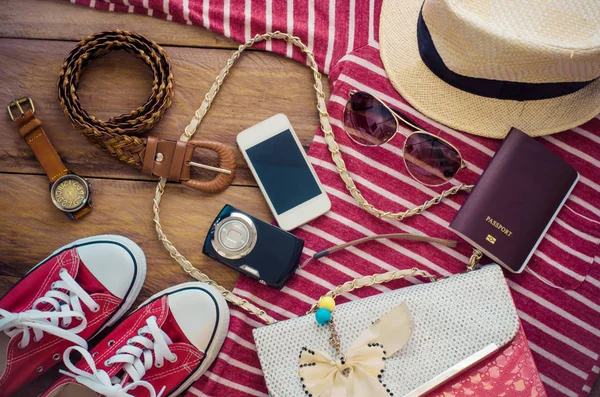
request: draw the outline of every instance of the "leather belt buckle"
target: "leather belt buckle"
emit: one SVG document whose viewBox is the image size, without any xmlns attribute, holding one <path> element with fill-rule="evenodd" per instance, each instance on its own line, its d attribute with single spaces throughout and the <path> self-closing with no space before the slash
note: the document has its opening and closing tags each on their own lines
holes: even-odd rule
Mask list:
<svg viewBox="0 0 600 397">
<path fill-rule="evenodd" d="M 190 178 L 181 182 L 185 186 L 208 193 L 216 193 L 225 190 L 233 181 L 235 177 L 236 163 L 235 153 L 230 147 L 218 142 L 199 140 L 191 140 L 187 143 L 191 145 L 195 148 L 202 148 L 210 150 L 216 153 L 219 159 L 219 167 L 214 167 L 192 161 L 191 158 L 184 164 L 187 168 L 194 167 L 205 169 L 218 172 L 214 179 L 208 181 L 194 180 Z"/>
<path fill-rule="evenodd" d="M 7 109 L 10 117 L 13 122 L 15 122 L 15 117 L 12 112 L 12 108 L 18 108 L 19 112 L 22 117 L 25 113 L 25 109 L 24 111 L 20 104 L 28 103 L 33 115 L 35 112 L 35 108 L 32 99 L 29 97 L 21 97 L 23 98 L 15 99 L 8 104 Z"/>
<path fill-rule="evenodd" d="M 153 176 L 163 177 L 173 182 L 180 182 L 186 186 L 203 192 L 214 193 L 224 190 L 230 185 L 234 178 L 236 165 L 235 155 L 232 149 L 218 142 L 197 140 L 185 141 L 164 140 L 153 137 L 148 137 L 144 152 L 139 155 L 143 162 L 142 169 L 143 174 Z M 212 167 L 192 160 L 196 148 L 204 148 L 215 152 L 219 158 L 219 167 Z M 219 172 L 214 179 L 208 181 L 196 180 L 191 180 L 191 167 L 196 167 Z"/>
</svg>

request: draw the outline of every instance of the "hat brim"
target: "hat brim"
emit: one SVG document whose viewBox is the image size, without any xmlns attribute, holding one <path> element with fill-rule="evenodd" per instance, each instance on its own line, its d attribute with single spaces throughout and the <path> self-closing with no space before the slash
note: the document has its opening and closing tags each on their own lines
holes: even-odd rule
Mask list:
<svg viewBox="0 0 600 397">
<path fill-rule="evenodd" d="M 493 138 L 504 138 L 512 127 L 518 128 L 531 136 L 542 136 L 574 128 L 597 116 L 600 112 L 600 79 L 571 94 L 549 99 L 528 101 L 503 100 L 483 97 L 460 90 L 439 79 L 422 61 L 419 53 L 417 39 L 417 22 L 423 0 L 384 0 L 381 8 L 379 35 L 380 53 L 383 64 L 393 86 L 412 106 L 427 116 L 450 127 L 476 135 Z M 464 48 L 467 57 L 469 49 Z"/>
</svg>

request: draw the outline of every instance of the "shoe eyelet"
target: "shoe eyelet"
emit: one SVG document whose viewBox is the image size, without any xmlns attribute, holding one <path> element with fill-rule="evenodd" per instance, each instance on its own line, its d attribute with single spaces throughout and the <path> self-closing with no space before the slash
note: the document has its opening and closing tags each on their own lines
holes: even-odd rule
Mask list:
<svg viewBox="0 0 600 397">
<path fill-rule="evenodd" d="M 60 358 L 60 354 L 57 353 L 52 356 L 54 357 L 52 357 L 54 361 L 58 361 Z"/>
<path fill-rule="evenodd" d="M 67 272 L 67 269 L 66 268 L 62 268 L 61 270 L 60 268 L 59 275 L 65 274 L 63 273 Z"/>
<path fill-rule="evenodd" d="M 170 363 L 176 363 L 178 361 L 178 357 L 175 353 L 174 355 L 173 353 L 174 357 L 172 360 L 169 360 Z"/>
<path fill-rule="evenodd" d="M 163 364 L 156 363 L 155 366 L 157 368 L 162 368 L 163 366 Z"/>
<path fill-rule="evenodd" d="M 36 370 L 36 372 L 41 373 L 43 370 L 43 366 L 39 366 Z"/>
<path fill-rule="evenodd" d="M 114 364 L 111 361 L 110 363 L 110 359 L 107 359 L 104 363 L 104 365 L 107 367 L 109 367 Z"/>
<path fill-rule="evenodd" d="M 18 348 L 21 350 L 25 349 L 26 346 L 22 346 L 24 345 L 20 342 L 18 344 Z"/>
<path fill-rule="evenodd" d="M 115 342 L 114 340 L 110 340 L 108 343 L 109 348 L 110 347 L 113 346 Z"/>
<path fill-rule="evenodd" d="M 95 307 L 90 310 L 94 313 L 96 313 L 100 311 L 100 306 L 97 306 Z"/>
<path fill-rule="evenodd" d="M 94 358 L 98 356 L 99 353 L 98 352 L 94 352 L 93 354 L 92 352 L 92 357 Z"/>
<path fill-rule="evenodd" d="M 55 290 L 56 288 L 56 282 L 53 282 L 50 287 L 51 290 Z"/>
</svg>

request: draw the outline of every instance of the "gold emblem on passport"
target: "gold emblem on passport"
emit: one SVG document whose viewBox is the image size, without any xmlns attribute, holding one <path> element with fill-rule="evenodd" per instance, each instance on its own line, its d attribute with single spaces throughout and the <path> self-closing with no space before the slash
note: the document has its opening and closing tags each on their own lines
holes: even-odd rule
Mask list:
<svg viewBox="0 0 600 397">
<path fill-rule="evenodd" d="M 77 211 L 85 205 L 89 196 L 89 190 L 87 182 L 82 178 L 76 175 L 70 174 L 62 177 L 55 181 L 51 189 L 51 199 L 56 206 L 63 211 L 70 212 Z"/>
<path fill-rule="evenodd" d="M 489 234 L 488 234 L 486 238 L 486 241 L 490 242 L 491 244 L 495 244 L 496 240 L 496 238 Z"/>
</svg>

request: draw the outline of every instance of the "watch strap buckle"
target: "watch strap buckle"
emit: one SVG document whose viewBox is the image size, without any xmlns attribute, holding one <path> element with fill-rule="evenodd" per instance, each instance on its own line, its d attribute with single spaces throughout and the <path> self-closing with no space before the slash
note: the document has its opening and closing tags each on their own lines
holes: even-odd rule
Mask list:
<svg viewBox="0 0 600 397">
<path fill-rule="evenodd" d="M 26 111 L 22 108 L 21 104 L 23 104 L 27 103 L 33 115 L 35 112 L 35 108 L 32 99 L 29 97 L 21 97 L 23 98 L 15 99 L 8 104 L 7 109 L 10 117 L 13 122 L 15 122 L 15 117 L 12 111 L 13 107 L 18 109 L 20 113 L 20 117 L 24 116 Z"/>
</svg>

